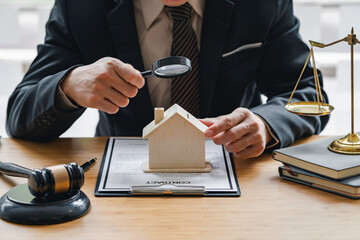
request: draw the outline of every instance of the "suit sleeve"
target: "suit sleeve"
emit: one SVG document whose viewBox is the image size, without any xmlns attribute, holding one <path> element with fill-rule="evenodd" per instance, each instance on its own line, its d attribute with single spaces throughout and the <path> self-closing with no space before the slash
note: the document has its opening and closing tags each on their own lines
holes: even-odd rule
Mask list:
<svg viewBox="0 0 360 240">
<path fill-rule="evenodd" d="M 257 72 L 256 79 L 258 87 L 261 93 L 268 97 L 267 102 L 263 105 L 250 109 L 255 113 L 261 116 L 271 128 L 280 141 L 276 148 L 286 147 L 291 144 L 297 139 L 302 137 L 320 133 L 330 118 L 327 116 L 310 116 L 300 116 L 287 111 L 283 108 L 289 98 L 309 53 L 309 49 L 302 41 L 298 33 L 299 27 L 299 21 L 293 16 L 292 2 L 289 0 L 278 0 L 276 14 L 265 46 L 264 53 Z M 312 67 L 308 65 L 291 101 L 316 101 L 316 93 Z M 327 94 L 322 90 L 322 95 L 325 102 L 327 101 Z M 322 88 L 322 77 L 319 71 L 320 84 Z"/>
<path fill-rule="evenodd" d="M 71 30 L 67 22 L 66 9 L 65 1 L 56 1 L 46 26 L 46 36 L 44 44 L 38 46 L 38 55 L 30 67 L 23 80 L 16 88 L 10 97 L 8 103 L 6 125 L 9 136 L 30 140 L 41 141 L 49 141 L 59 136 L 69 128 L 81 115 L 85 109 L 77 109 L 70 111 L 65 111 L 59 108 L 56 104 L 56 99 L 59 82 L 75 67 L 82 64 L 82 60 L 72 35 Z"/>
</svg>

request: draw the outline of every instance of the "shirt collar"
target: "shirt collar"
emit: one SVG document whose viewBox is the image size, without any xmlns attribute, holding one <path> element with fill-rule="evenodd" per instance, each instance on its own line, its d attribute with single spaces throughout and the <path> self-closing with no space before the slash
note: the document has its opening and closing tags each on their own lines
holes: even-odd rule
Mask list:
<svg viewBox="0 0 360 240">
<path fill-rule="evenodd" d="M 203 17 L 203 13 L 205 5 L 205 0 L 188 0 L 189 4 L 193 7 L 194 11 L 202 18 Z"/>
<path fill-rule="evenodd" d="M 160 0 L 140 0 L 140 2 L 142 14 L 144 18 L 146 29 L 150 29 L 149 28 L 159 15 L 163 9 L 164 5 Z M 205 0 L 188 0 L 189 4 L 193 7 L 194 11 L 201 17 L 203 17 L 203 13 L 205 5 Z"/>
</svg>

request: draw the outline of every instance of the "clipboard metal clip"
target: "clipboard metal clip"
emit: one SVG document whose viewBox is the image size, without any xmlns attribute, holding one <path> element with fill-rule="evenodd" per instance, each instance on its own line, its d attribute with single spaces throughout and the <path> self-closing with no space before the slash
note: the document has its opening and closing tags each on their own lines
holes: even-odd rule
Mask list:
<svg viewBox="0 0 360 240">
<path fill-rule="evenodd" d="M 203 186 L 187 186 L 172 184 L 164 183 L 166 184 L 151 185 L 131 186 L 130 189 L 132 195 L 204 195 L 205 193 L 205 187 Z"/>
</svg>

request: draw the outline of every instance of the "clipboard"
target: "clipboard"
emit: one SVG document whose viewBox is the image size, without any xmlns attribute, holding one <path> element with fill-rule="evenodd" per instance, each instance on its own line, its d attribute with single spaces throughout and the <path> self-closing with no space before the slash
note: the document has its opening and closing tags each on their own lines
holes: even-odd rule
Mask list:
<svg viewBox="0 0 360 240">
<path fill-rule="evenodd" d="M 216 145 L 210 140 L 206 140 L 206 158 L 213 164 L 213 171 L 209 173 L 143 173 L 141 166 L 142 162 L 148 157 L 148 141 L 135 137 L 128 138 L 122 137 L 112 137 L 107 140 L 99 172 L 95 189 L 95 196 L 100 197 L 105 197 L 158 196 L 186 196 L 239 197 L 241 193 L 236 173 L 232 156 L 224 150 L 223 146 Z"/>
</svg>

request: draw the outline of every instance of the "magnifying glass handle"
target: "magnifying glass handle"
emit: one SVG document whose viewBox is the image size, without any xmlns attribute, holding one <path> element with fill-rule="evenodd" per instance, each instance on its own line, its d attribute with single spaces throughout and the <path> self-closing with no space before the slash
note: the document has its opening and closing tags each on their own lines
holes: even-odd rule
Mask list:
<svg viewBox="0 0 360 240">
<path fill-rule="evenodd" d="M 152 76 L 153 75 L 153 71 L 152 70 L 148 70 L 148 71 L 141 72 L 140 74 L 145 78 L 149 76 Z"/>
</svg>

